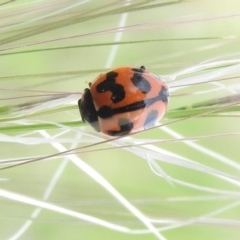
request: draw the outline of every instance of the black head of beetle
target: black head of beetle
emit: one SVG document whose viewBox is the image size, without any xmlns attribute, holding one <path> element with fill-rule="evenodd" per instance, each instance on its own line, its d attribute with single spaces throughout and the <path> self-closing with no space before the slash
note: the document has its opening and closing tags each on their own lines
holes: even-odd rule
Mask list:
<svg viewBox="0 0 240 240">
<path fill-rule="evenodd" d="M 80 114 L 81 116 L 83 121 L 88 123 L 98 132 L 100 132 L 100 128 L 99 125 L 97 112 L 95 108 L 90 90 L 91 89 L 86 88 L 84 91 L 84 92 L 81 99 L 79 99 L 78 103 Z"/>
</svg>

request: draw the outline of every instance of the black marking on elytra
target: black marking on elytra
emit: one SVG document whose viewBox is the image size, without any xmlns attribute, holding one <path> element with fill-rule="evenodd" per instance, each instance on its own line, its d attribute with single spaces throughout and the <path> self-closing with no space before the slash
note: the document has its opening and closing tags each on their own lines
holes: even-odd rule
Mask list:
<svg viewBox="0 0 240 240">
<path fill-rule="evenodd" d="M 168 95 L 169 97 L 168 91 L 166 87 L 162 86 L 160 91 L 158 95 L 156 97 L 147 99 L 140 101 L 135 102 L 131 104 L 122 107 L 116 108 L 112 108 L 109 106 L 104 106 L 100 108 L 99 109 L 97 112 L 98 116 L 104 119 L 111 118 L 113 115 L 122 113 L 135 111 L 146 108 L 158 101 L 162 101 L 166 103 L 168 102 Z"/>
<path fill-rule="evenodd" d="M 102 82 L 96 86 L 96 89 L 98 93 L 102 93 L 108 91 L 112 92 L 112 94 L 111 99 L 113 103 L 117 103 L 124 99 L 125 97 L 125 92 L 124 87 L 120 84 L 116 83 L 116 79 L 118 75 L 118 73 L 113 71 L 106 73 L 106 79 Z"/>
<path fill-rule="evenodd" d="M 87 87 L 84 91 L 83 96 L 83 98 L 78 101 L 78 104 L 80 112 L 81 117 L 84 122 L 88 122 L 95 130 L 99 132 L 100 130 L 99 125 L 97 112 L 95 108 L 90 90 Z"/>
<path fill-rule="evenodd" d="M 131 79 L 132 82 L 141 92 L 146 94 L 147 93 L 151 90 L 151 86 L 147 79 L 144 78 L 142 74 L 143 74 L 144 70 L 142 68 L 138 69 L 137 68 L 133 68 L 132 70 L 134 73 L 133 77 Z"/>
<path fill-rule="evenodd" d="M 158 112 L 157 110 L 153 110 L 149 112 L 145 120 L 144 124 L 144 128 L 147 129 L 154 125 L 158 117 Z"/>
<path fill-rule="evenodd" d="M 166 103 L 168 103 L 169 93 L 167 88 L 163 86 L 162 86 L 161 90 L 159 94 L 159 96 L 160 100 L 161 100 Z"/>
<path fill-rule="evenodd" d="M 120 120 L 119 118 L 118 124 L 120 128 L 120 130 L 119 131 L 113 130 L 109 130 L 108 133 L 109 135 L 114 136 L 120 136 L 128 134 L 133 128 L 133 126 L 134 126 L 132 122 L 128 119 L 121 118 Z"/>
</svg>

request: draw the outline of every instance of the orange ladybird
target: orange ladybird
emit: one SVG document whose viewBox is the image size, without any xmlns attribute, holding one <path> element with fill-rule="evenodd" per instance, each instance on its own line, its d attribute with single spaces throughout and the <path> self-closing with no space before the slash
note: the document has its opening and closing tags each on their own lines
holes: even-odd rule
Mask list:
<svg viewBox="0 0 240 240">
<path fill-rule="evenodd" d="M 85 89 L 81 99 L 78 102 L 80 113 L 83 121 L 89 123 L 96 131 L 113 136 L 119 136 L 140 131 L 149 128 L 158 122 L 163 116 L 167 107 L 169 94 L 167 85 L 158 76 L 146 71 L 144 66 L 139 68 L 125 67 L 117 68 L 99 76 L 90 86 L 90 88 Z"/>
</svg>

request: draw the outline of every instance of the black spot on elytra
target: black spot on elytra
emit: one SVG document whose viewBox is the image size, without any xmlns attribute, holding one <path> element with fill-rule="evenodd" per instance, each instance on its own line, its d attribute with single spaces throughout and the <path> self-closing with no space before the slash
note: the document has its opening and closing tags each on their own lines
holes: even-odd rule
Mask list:
<svg viewBox="0 0 240 240">
<path fill-rule="evenodd" d="M 168 103 L 169 93 L 167 88 L 163 86 L 162 87 L 158 97 L 160 100 L 166 103 Z"/>
<path fill-rule="evenodd" d="M 106 79 L 102 82 L 96 86 L 96 89 L 98 93 L 102 93 L 108 91 L 112 92 L 112 94 L 111 99 L 113 103 L 117 103 L 124 99 L 125 97 L 125 92 L 124 87 L 120 84 L 116 83 L 116 78 L 118 75 L 118 73 L 113 71 L 106 73 Z"/>
<path fill-rule="evenodd" d="M 98 113 L 97 111 L 99 117 L 103 118 L 104 119 L 111 118 L 114 114 L 114 110 L 113 112 L 114 108 L 113 110 L 110 106 L 104 106 L 100 108 L 99 107 Z"/>
<path fill-rule="evenodd" d="M 121 118 L 120 120 L 119 118 L 118 124 L 120 128 L 120 130 L 119 131 L 111 130 L 108 131 L 108 134 L 112 136 L 120 136 L 128 134 L 133 128 L 133 123 L 128 119 Z"/>
<path fill-rule="evenodd" d="M 134 74 L 132 78 L 131 79 L 132 83 L 143 93 L 147 93 L 151 90 L 151 86 L 150 84 L 142 75 L 144 71 L 144 69 L 142 68 L 138 69 L 136 68 L 131 69 L 133 70 Z"/>
<path fill-rule="evenodd" d="M 144 128 L 147 129 L 154 125 L 158 117 L 158 111 L 156 110 L 151 110 L 153 111 L 149 112 L 144 123 Z"/>
</svg>

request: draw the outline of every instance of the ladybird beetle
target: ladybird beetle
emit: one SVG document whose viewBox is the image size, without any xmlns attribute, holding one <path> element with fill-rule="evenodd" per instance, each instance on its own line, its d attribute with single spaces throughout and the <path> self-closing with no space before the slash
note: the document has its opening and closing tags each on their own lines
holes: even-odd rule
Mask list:
<svg viewBox="0 0 240 240">
<path fill-rule="evenodd" d="M 89 84 L 89 88 L 85 89 L 80 100 L 78 102 L 80 113 L 83 121 L 89 123 L 96 131 L 113 136 L 119 136 L 140 131 L 151 127 L 161 119 L 165 112 L 167 107 L 169 94 L 167 85 L 157 76 L 147 71 L 145 67 L 143 66 L 139 68 L 125 67 L 117 68 L 100 75 L 94 82 Z"/>
</svg>

